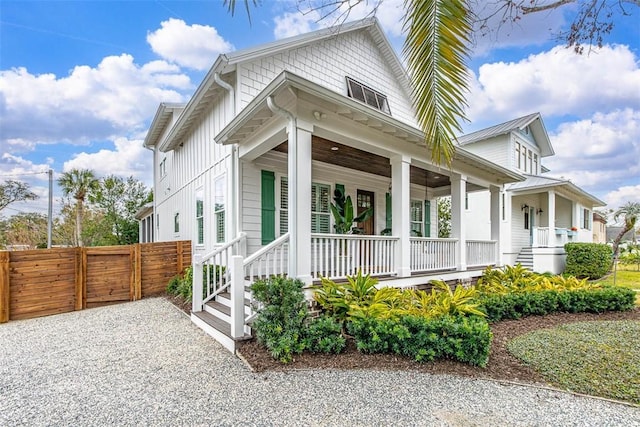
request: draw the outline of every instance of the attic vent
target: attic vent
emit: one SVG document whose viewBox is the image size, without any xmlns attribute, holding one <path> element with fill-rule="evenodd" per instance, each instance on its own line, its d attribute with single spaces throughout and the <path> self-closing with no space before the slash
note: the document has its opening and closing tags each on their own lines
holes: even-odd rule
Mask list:
<svg viewBox="0 0 640 427">
<path fill-rule="evenodd" d="M 346 76 L 348 91 L 348 96 L 364 103 L 385 113 L 391 115 L 386 96 Z"/>
</svg>

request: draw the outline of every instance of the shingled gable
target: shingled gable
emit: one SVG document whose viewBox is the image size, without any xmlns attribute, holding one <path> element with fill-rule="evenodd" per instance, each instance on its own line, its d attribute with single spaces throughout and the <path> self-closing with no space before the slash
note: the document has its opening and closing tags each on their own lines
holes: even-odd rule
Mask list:
<svg viewBox="0 0 640 427">
<path fill-rule="evenodd" d="M 409 78 L 398 57 L 385 36 L 378 22 L 374 17 L 362 20 L 297 36 L 226 54 L 219 55 L 217 59 L 196 91 L 173 127 L 164 140 L 151 140 L 147 146 L 157 146 L 160 151 L 166 152 L 177 147 L 192 126 L 202 115 L 213 98 L 223 95 L 224 90 L 216 81 L 216 75 L 224 80 L 224 76 L 234 71 L 239 64 L 251 61 L 280 53 L 357 31 L 367 31 L 387 62 L 396 79 L 408 98 L 411 92 Z M 157 134 L 152 127 L 149 133 Z"/>
</svg>

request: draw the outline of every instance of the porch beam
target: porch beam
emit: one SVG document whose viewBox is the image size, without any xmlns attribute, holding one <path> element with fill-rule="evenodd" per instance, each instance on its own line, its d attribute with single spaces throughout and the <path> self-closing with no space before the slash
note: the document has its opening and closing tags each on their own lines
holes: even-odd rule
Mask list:
<svg viewBox="0 0 640 427">
<path fill-rule="evenodd" d="M 395 269 L 398 277 L 406 277 L 411 276 L 410 259 L 410 172 L 411 158 L 407 156 L 397 155 L 390 157 L 392 181 L 392 231 L 394 235 L 399 237 L 399 241 L 395 248 L 395 260 L 396 264 Z"/>
<path fill-rule="evenodd" d="M 457 239 L 456 253 L 457 271 L 465 271 L 467 267 L 466 260 L 466 225 L 464 219 L 466 188 L 467 177 L 464 175 L 452 173 L 450 178 L 451 182 L 451 237 Z"/>
<path fill-rule="evenodd" d="M 501 213 L 500 204 L 501 194 L 500 187 L 496 186 L 490 186 L 490 210 L 491 232 L 491 240 L 496 241 L 496 249 L 494 257 L 497 266 L 501 266 Z"/>
</svg>

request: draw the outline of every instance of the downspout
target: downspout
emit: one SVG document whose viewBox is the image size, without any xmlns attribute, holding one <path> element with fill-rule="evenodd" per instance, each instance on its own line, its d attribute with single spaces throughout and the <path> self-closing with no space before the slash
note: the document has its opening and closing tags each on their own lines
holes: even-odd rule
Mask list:
<svg viewBox="0 0 640 427">
<path fill-rule="evenodd" d="M 288 273 L 290 277 L 297 277 L 297 242 L 296 237 L 298 234 L 296 215 L 291 212 L 296 208 L 298 196 L 298 184 L 296 179 L 290 179 L 295 176 L 295 166 L 297 162 L 298 153 L 297 134 L 296 129 L 297 125 L 296 118 L 291 112 L 281 107 L 276 104 L 273 95 L 267 97 L 267 104 L 269 108 L 274 114 L 278 114 L 288 119 L 288 178 L 289 176 L 288 185 L 289 188 L 288 193 L 289 200 L 288 201 L 289 210 L 288 221 L 288 231 L 291 237 L 290 242 L 291 249 L 289 252 L 288 263 L 289 269 Z"/>
<path fill-rule="evenodd" d="M 230 227 L 232 234 L 230 240 L 234 239 L 239 235 L 241 231 L 240 227 L 241 221 L 239 221 L 240 215 L 240 175 L 238 144 L 233 144 L 231 148 L 231 168 L 230 175 L 231 179 L 230 186 L 231 190 L 230 192 L 231 206 L 233 213 L 229 215 L 231 222 Z M 223 80 L 218 72 L 213 74 L 214 82 L 229 93 L 231 110 L 231 118 L 235 117 L 236 111 L 235 90 L 233 86 Z"/>
</svg>

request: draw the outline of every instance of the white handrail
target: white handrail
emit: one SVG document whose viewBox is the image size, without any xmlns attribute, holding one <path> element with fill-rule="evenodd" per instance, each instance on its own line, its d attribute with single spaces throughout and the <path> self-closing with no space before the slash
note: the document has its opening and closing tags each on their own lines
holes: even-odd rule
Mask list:
<svg viewBox="0 0 640 427">
<path fill-rule="evenodd" d="M 467 267 L 473 267 L 493 265 L 497 263 L 497 241 L 477 240 L 466 240 L 466 251 Z"/>
<path fill-rule="evenodd" d="M 410 266 L 412 272 L 434 271 L 455 269 L 457 264 L 456 255 L 456 247 L 459 243 L 458 239 L 442 238 L 410 237 Z"/>
</svg>

